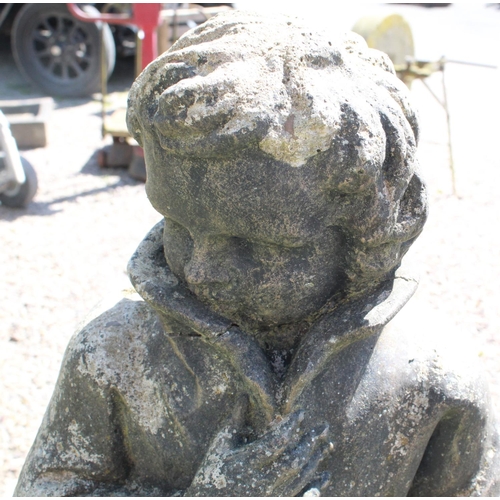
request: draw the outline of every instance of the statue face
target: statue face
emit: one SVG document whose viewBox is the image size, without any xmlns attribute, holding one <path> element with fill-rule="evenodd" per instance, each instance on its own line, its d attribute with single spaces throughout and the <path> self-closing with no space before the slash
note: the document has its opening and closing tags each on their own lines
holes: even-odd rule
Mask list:
<svg viewBox="0 0 500 500">
<path fill-rule="evenodd" d="M 317 191 L 313 197 L 312 182 L 304 183 L 305 172 L 276 162 L 268 158 L 255 164 L 255 154 L 248 163 L 244 157 L 227 161 L 208 161 L 196 164 L 170 157 L 163 162 L 161 147 L 145 147 L 148 170 L 147 193 L 153 205 L 165 218 L 164 243 L 165 257 L 172 270 L 202 302 L 236 323 L 258 328 L 295 322 L 302 319 L 320 308 L 342 284 L 342 238 L 339 231 L 322 223 L 322 204 L 315 201 Z"/>
<path fill-rule="evenodd" d="M 147 193 L 154 207 L 166 218 L 164 254 L 174 273 L 207 305 L 236 323 L 257 328 L 297 322 L 318 310 L 339 291 L 345 296 L 362 293 L 390 277 L 413 240 L 420 233 L 427 214 L 425 188 L 416 169 L 415 153 L 418 124 L 404 85 L 396 78 L 386 57 L 368 48 L 361 38 L 341 37 L 331 42 L 330 34 L 305 36 L 302 28 L 288 21 L 278 24 L 260 20 L 230 20 L 219 16 L 180 40 L 138 77 L 129 94 L 128 126 L 132 135 L 144 149 L 148 174 Z"/>
</svg>

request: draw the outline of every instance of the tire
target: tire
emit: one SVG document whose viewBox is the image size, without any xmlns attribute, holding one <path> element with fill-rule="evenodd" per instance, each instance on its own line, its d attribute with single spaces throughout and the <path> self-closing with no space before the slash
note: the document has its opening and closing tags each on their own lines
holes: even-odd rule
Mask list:
<svg viewBox="0 0 500 500">
<path fill-rule="evenodd" d="M 17 14 L 12 29 L 11 44 L 16 65 L 25 77 L 50 95 L 73 97 L 84 96 L 101 91 L 101 36 L 99 24 L 79 21 L 70 14 L 65 4 L 52 4 L 36 3 L 34 4 L 25 4 Z M 108 25 L 102 24 L 107 77 L 112 73 L 115 63 L 116 51 L 112 33 Z M 92 16 L 100 13 L 93 7 L 84 5 L 83 10 Z"/>
<path fill-rule="evenodd" d="M 0 201 L 2 205 L 13 208 L 25 208 L 32 200 L 37 192 L 38 182 L 36 172 L 32 166 L 25 158 L 21 157 L 21 161 L 26 178 L 24 183 L 9 191 L 0 193 Z"/>
</svg>

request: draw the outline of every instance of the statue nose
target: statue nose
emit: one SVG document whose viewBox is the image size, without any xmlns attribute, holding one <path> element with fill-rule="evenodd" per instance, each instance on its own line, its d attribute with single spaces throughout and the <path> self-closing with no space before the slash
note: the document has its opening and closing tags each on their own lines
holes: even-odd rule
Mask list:
<svg viewBox="0 0 500 500">
<path fill-rule="evenodd" d="M 227 269 L 218 257 L 211 252 L 206 252 L 194 251 L 191 260 L 184 267 L 185 278 L 189 285 L 200 286 L 213 283 L 222 284 L 228 283 L 230 279 Z"/>
</svg>

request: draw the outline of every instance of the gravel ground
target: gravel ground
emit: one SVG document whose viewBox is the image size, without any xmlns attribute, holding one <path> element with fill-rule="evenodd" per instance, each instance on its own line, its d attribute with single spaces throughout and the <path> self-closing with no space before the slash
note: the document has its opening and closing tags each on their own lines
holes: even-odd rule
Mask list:
<svg viewBox="0 0 500 500">
<path fill-rule="evenodd" d="M 100 103 L 91 99 L 57 99 L 48 124 L 49 142 L 47 147 L 22 152 L 39 174 L 39 191 L 34 201 L 26 210 L 14 210 L 0 206 L 0 232 L 3 242 L 0 269 L 5 279 L 0 291 L 0 496 L 11 494 L 52 392 L 64 350 L 70 337 L 89 311 L 102 299 L 128 286 L 125 270 L 128 259 L 150 227 L 160 218 L 147 201 L 142 183 L 132 180 L 123 170 L 101 170 L 96 163 L 96 151 L 110 141 L 101 139 Z M 500 165 L 498 153 L 498 73 L 490 69 L 449 64 L 447 74 L 458 196 L 452 195 L 445 118 L 442 109 L 420 82 L 414 84 L 412 94 L 420 111 L 423 130 L 420 151 L 421 164 L 429 186 L 431 213 L 426 229 L 407 256 L 420 268 L 421 284 L 413 302 L 422 311 L 429 309 L 444 316 L 448 326 L 440 332 L 451 337 L 455 328 L 465 329 L 476 342 L 477 348 L 471 355 L 480 356 L 491 384 L 494 401 L 500 401 L 500 331 L 499 284 L 500 248 L 498 244 Z M 15 67 L 7 44 L 0 40 L 0 99 L 13 99 L 42 96 L 25 83 Z M 113 78 L 111 86 L 115 91 L 124 88 L 131 83 L 131 67 L 127 66 Z M 438 73 L 427 80 L 438 93 L 441 82 Z M 500 12 L 490 10 L 491 15 L 500 21 Z"/>
</svg>

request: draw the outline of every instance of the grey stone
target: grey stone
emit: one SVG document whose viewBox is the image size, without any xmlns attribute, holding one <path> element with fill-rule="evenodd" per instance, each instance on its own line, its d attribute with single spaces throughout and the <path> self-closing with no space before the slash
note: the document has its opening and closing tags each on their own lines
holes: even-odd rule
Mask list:
<svg viewBox="0 0 500 500">
<path fill-rule="evenodd" d="M 54 104 L 53 98 L 47 97 L 45 98 L 38 98 L 9 101 L 0 101 L 0 109 L 6 116 L 9 122 L 12 134 L 16 140 L 18 148 L 32 148 L 45 147 L 47 144 L 47 123 L 50 112 L 53 108 Z"/>
<path fill-rule="evenodd" d="M 297 20 L 233 12 L 216 17 L 182 37 L 171 49 L 147 67 L 129 93 L 128 128 L 145 151 L 148 199 L 164 218 L 144 239 L 129 263 L 129 275 L 135 291 L 89 322 L 70 342 L 52 400 L 19 480 L 16 495 L 107 495 L 326 496 L 485 495 L 499 494 L 498 428 L 480 372 L 460 341 L 450 345 L 447 329 L 422 315 L 417 322 L 404 320 L 406 306 L 418 282 L 400 261 L 423 227 L 427 213 L 426 191 L 417 167 L 418 123 L 408 94 L 385 55 L 371 49 L 355 34 L 332 35 L 312 33 Z"/>
</svg>

